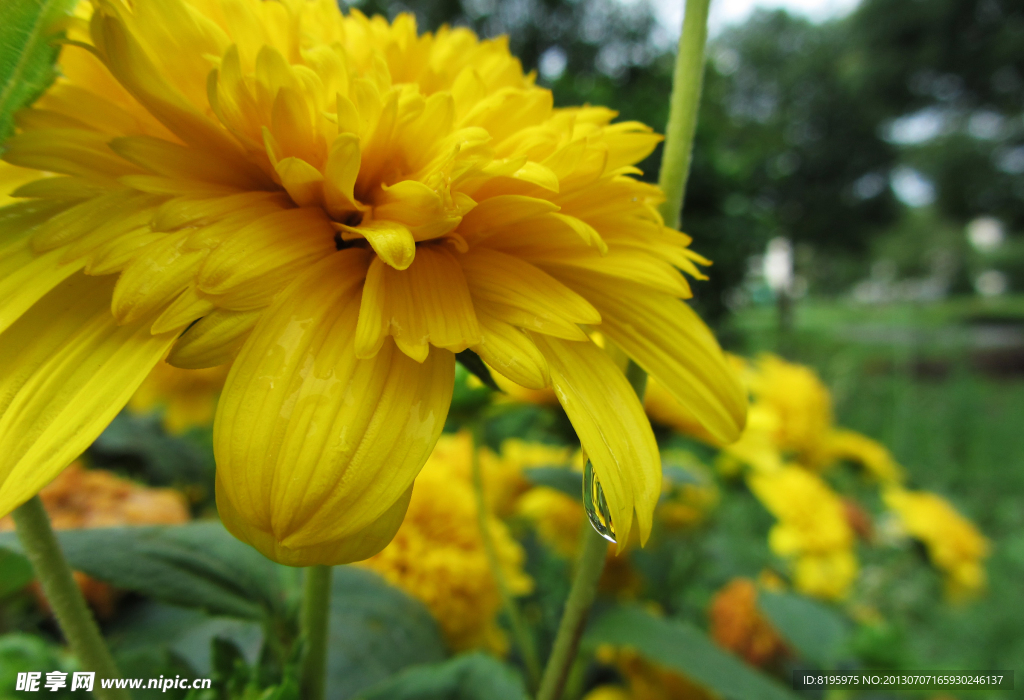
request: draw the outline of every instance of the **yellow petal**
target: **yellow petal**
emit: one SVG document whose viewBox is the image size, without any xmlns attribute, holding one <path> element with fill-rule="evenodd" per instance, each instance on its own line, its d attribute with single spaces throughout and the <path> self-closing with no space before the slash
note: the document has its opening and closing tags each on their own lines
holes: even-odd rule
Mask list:
<svg viewBox="0 0 1024 700">
<path fill-rule="evenodd" d="M 183 249 L 190 233 L 188 231 L 164 235 L 163 240 L 158 240 L 139 252 L 137 258 L 123 270 L 114 291 L 111 310 L 120 323 L 128 323 L 149 315 L 176 299 L 194 279 L 201 262 L 207 256 L 207 251 L 189 251 Z"/>
<path fill-rule="evenodd" d="M 397 222 L 384 220 L 373 220 L 355 227 L 342 224 L 338 226 L 345 232 L 342 237 L 349 240 L 355 238 L 364 237 L 370 244 L 381 260 L 391 267 L 397 270 L 405 270 L 411 265 L 416 253 L 416 242 L 409 228 Z"/>
<path fill-rule="evenodd" d="M 404 498 L 443 428 L 454 382 L 454 354 L 435 348 L 422 364 L 412 361 L 388 341 L 371 360 L 357 360 L 353 351 L 353 336 L 359 310 L 359 284 L 365 264 L 364 252 L 350 248 L 321 261 L 286 289 L 262 318 L 233 365 L 218 407 L 214 441 L 218 467 L 218 502 L 245 524 L 244 532 L 263 531 L 288 550 L 319 551 L 317 563 L 336 563 L 339 559 L 322 550 L 368 529 Z M 375 550 L 379 543 L 372 542 L 361 551 Z"/>
<path fill-rule="evenodd" d="M 350 133 L 343 133 L 338 135 L 331 147 L 324 173 L 324 194 L 326 206 L 331 216 L 340 221 L 344 220 L 344 213 L 362 209 L 361 205 L 357 203 L 354 193 L 354 188 L 360 167 L 360 147 L 358 135 Z"/>
<path fill-rule="evenodd" d="M 0 512 L 6 514 L 32 496 L 89 446 L 125 404 L 174 341 L 174 334 L 152 336 L 147 322 L 118 326 L 109 310 L 114 278 L 92 278 L 77 273 L 52 290 L 0 336 L 0 365 L 5 369 L 0 382 Z"/>
<path fill-rule="evenodd" d="M 519 385 L 533 389 L 543 389 L 551 384 L 546 360 L 528 336 L 518 328 L 489 313 L 477 305 L 477 314 L 482 334 L 483 342 L 473 348 L 489 366 Z"/>
<path fill-rule="evenodd" d="M 675 297 L 690 298 L 692 294 L 688 283 L 681 273 L 670 264 L 644 251 L 625 249 L 613 249 L 606 255 L 557 254 L 546 257 L 547 267 L 566 265 L 596 272 L 613 277 L 643 285 Z"/>
<path fill-rule="evenodd" d="M 173 331 L 180 331 L 205 315 L 213 311 L 215 307 L 208 299 L 199 295 L 194 283 L 186 288 L 161 314 L 154 322 L 151 328 L 151 333 L 158 334 Z"/>
<path fill-rule="evenodd" d="M 201 369 L 223 365 L 233 360 L 263 313 L 263 309 L 244 311 L 234 311 L 217 309 L 206 314 L 183 333 L 169 354 L 168 363 L 184 369 Z"/>
<path fill-rule="evenodd" d="M 532 334 L 535 343 L 548 361 L 553 389 L 577 433 L 607 498 L 620 552 L 627 542 L 635 513 L 642 543 L 646 542 L 651 530 L 653 514 L 661 489 L 661 465 L 657 446 L 648 420 L 636 394 L 623 373 L 606 353 L 591 342 L 573 342 Z"/>
<path fill-rule="evenodd" d="M 459 227 L 459 233 L 465 236 L 475 235 L 475 240 L 479 240 L 498 227 L 511 225 L 532 217 L 557 211 L 559 207 L 547 200 L 517 195 L 499 195 L 482 201 L 464 217 Z"/>
<path fill-rule="evenodd" d="M 126 159 L 156 174 L 177 179 L 199 180 L 244 190 L 268 190 L 274 185 L 257 166 L 239 167 L 237 163 L 223 160 L 219 154 L 184 146 L 150 136 L 130 136 L 110 140 L 110 148 Z"/>
<path fill-rule="evenodd" d="M 412 263 L 406 270 L 397 270 L 387 265 L 379 258 L 374 258 L 366 278 L 356 334 L 355 355 L 361 358 L 372 357 L 379 349 L 386 335 L 392 335 L 401 351 L 420 362 L 427 357 L 431 345 L 459 352 L 482 341 L 480 329 L 459 260 L 444 245 L 425 245 L 419 247 Z"/>
<path fill-rule="evenodd" d="M 692 309 L 680 300 L 642 286 L 567 268 L 560 268 L 551 272 L 589 299 L 603 314 L 600 330 L 618 345 L 680 401 L 720 443 L 726 444 L 736 440 L 745 424 L 747 407 L 746 392 L 729 366 L 712 333 Z"/>
<path fill-rule="evenodd" d="M 302 159 L 295 157 L 287 157 L 277 162 L 274 166 L 282 185 L 296 204 L 301 207 L 318 206 L 323 203 L 323 188 L 324 178 L 320 171 Z"/>
<path fill-rule="evenodd" d="M 571 340 L 585 340 L 586 336 L 576 324 L 600 324 L 601 316 L 587 300 L 535 266 L 513 256 L 487 248 L 477 248 L 462 257 L 461 261 L 468 285 L 476 303 L 486 307 L 491 314 L 513 325 Z"/>
<path fill-rule="evenodd" d="M 0 251 L 0 332 L 6 329 L 20 316 L 43 296 L 62 281 L 82 267 L 81 263 L 60 264 L 61 250 L 54 250 L 39 256 L 33 252 L 28 241 L 24 239 Z"/>
<path fill-rule="evenodd" d="M 299 272 L 317 260 L 335 251 L 334 230 L 323 211 L 318 208 L 301 208 L 285 210 L 265 216 L 242 228 L 226 239 L 211 253 L 202 266 L 198 277 L 200 291 L 215 297 L 215 302 L 219 307 L 237 310 L 247 310 L 262 307 Z"/>
<path fill-rule="evenodd" d="M 391 542 L 403 522 L 412 494 L 412 486 L 379 518 L 360 530 L 335 539 L 327 539 L 311 546 L 288 546 L 280 542 L 272 532 L 260 529 L 240 515 L 228 498 L 220 498 L 219 494 L 225 487 L 221 486 L 221 472 L 217 473 L 218 509 L 222 522 L 229 531 L 239 539 L 248 543 L 269 558 L 284 565 L 299 567 L 318 565 L 340 565 L 367 559 L 378 553 Z"/>
</svg>

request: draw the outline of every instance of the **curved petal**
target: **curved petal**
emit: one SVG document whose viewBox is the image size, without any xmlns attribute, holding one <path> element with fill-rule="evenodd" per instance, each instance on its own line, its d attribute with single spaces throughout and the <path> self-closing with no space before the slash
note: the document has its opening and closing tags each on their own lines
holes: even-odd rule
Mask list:
<svg viewBox="0 0 1024 700">
<path fill-rule="evenodd" d="M 661 491 L 661 467 L 658 449 L 651 427 L 638 398 L 623 373 L 606 353 L 591 342 L 566 341 L 539 334 L 530 335 L 547 360 L 554 391 L 577 433 L 582 445 L 594 468 L 607 498 L 620 552 L 628 540 L 634 513 L 640 528 L 641 543 L 646 542 L 651 530 L 653 512 Z"/>
<path fill-rule="evenodd" d="M 245 524 L 244 532 L 264 532 L 270 538 L 247 537 L 269 556 L 291 556 L 288 551 L 316 553 L 307 563 L 333 563 L 332 544 L 347 541 L 378 522 L 407 492 L 441 432 L 450 403 L 454 379 L 454 354 L 434 347 L 421 365 L 386 341 L 376 356 L 362 361 L 355 357 L 353 342 L 360 303 L 360 289 L 369 259 L 366 250 L 348 249 L 322 260 L 280 294 L 258 323 L 232 367 L 218 406 L 213 443 L 218 466 L 218 504 Z"/>
<path fill-rule="evenodd" d="M 235 510 L 230 500 L 218 498 L 219 511 L 223 524 L 237 538 L 251 545 L 270 559 L 289 566 L 303 567 L 321 564 L 334 566 L 367 559 L 378 553 L 391 542 L 403 522 L 414 489 L 410 487 L 381 517 L 355 533 L 309 546 L 289 547 L 278 541 L 272 533 L 255 527 Z M 222 487 L 218 472 L 217 487 L 218 493 Z"/>
<path fill-rule="evenodd" d="M 0 513 L 5 514 L 32 496 L 84 451 L 118 413 L 173 342 L 176 334 L 150 335 L 151 318 L 119 327 L 109 309 L 115 278 L 93 278 L 77 273 L 57 286 L 0 335 L 0 454 Z"/>
<path fill-rule="evenodd" d="M 431 345 L 457 353 L 481 342 L 481 331 L 459 259 L 444 246 L 429 245 L 418 248 L 412 264 L 404 272 L 394 269 L 377 256 L 371 263 L 364 288 L 355 348 L 357 358 L 370 358 L 377 352 L 387 335 L 391 335 L 399 349 L 419 362 L 427 357 Z"/>
<path fill-rule="evenodd" d="M 746 393 L 734 371 L 730 368 L 712 333 L 692 309 L 681 300 L 643 286 L 564 267 L 550 268 L 552 274 L 587 298 L 602 314 L 601 331 L 619 346 L 688 408 L 715 439 L 724 444 L 736 441 L 745 424 L 747 408 Z"/>
</svg>

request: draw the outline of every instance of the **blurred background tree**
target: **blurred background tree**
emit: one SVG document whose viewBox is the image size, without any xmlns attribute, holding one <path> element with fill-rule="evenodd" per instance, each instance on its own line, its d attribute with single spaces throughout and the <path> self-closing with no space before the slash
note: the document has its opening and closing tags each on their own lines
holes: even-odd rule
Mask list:
<svg viewBox="0 0 1024 700">
<path fill-rule="evenodd" d="M 794 243 L 800 292 L 838 296 L 869 275 L 872 263 L 882 261 L 881 273 L 932 279 L 934 284 L 915 287 L 923 296 L 970 290 L 981 271 L 996 265 L 1010 289 L 1024 285 L 1024 258 L 1013 238 L 1024 226 L 1024 5 L 1008 0 L 864 0 L 850 15 L 818 24 L 783 11 L 758 10 L 743 23 L 727 27 L 711 40 L 693 171 L 683 225 L 697 240 L 696 248 L 714 261 L 712 280 L 696 285 L 696 304 L 711 318 L 721 318 L 727 307 L 751 300 L 740 287 L 770 239 L 784 237 Z M 621 119 L 637 119 L 661 129 L 666 122 L 674 40 L 647 0 L 415 0 L 402 4 L 370 0 L 356 5 L 367 12 L 415 12 L 422 28 L 465 24 L 484 36 L 510 35 L 513 52 L 554 91 L 556 104 L 601 103 L 619 110 Z M 981 258 L 967 245 L 963 228 L 978 217 L 991 217 L 1007 240 L 998 256 L 981 244 Z M 657 177 L 658 151 L 642 166 L 648 179 Z"/>
</svg>

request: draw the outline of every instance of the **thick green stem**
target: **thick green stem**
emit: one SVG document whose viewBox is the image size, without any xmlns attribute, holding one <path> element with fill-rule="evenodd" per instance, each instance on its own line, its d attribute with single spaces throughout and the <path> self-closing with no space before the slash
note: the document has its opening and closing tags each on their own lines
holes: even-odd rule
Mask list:
<svg viewBox="0 0 1024 700">
<path fill-rule="evenodd" d="M 710 0 L 685 0 L 685 14 L 674 72 L 669 117 L 659 179 L 659 184 L 666 197 L 660 208 L 666 226 L 678 229 L 690 165 L 702 87 L 707 31 L 707 22 Z"/>
<path fill-rule="evenodd" d="M 12 513 L 20 542 L 35 571 L 44 592 L 64 635 L 84 670 L 95 672 L 93 695 L 102 700 L 131 700 L 127 689 L 102 689 L 101 679 L 121 678 L 120 674 L 106 645 L 54 534 L 47 514 L 39 497 L 35 496 Z"/>
<path fill-rule="evenodd" d="M 332 568 L 328 566 L 314 566 L 305 569 L 304 591 L 300 616 L 301 631 L 304 642 L 304 649 L 300 673 L 303 700 L 320 700 L 324 699 L 329 614 L 331 591 Z"/>
<path fill-rule="evenodd" d="M 608 542 L 586 522 L 582 534 L 583 540 L 574 578 L 536 700 L 558 700 L 561 696 L 569 671 L 574 661 L 589 610 L 596 596 L 598 585 L 607 554 Z"/>
<path fill-rule="evenodd" d="M 498 557 L 489 525 L 490 513 L 486 501 L 480 459 L 481 441 L 478 434 L 478 429 L 474 429 L 472 436 L 472 453 L 471 460 L 473 485 L 477 504 L 478 524 L 489 567 L 498 587 L 504 609 L 508 617 L 515 643 L 526 668 L 530 688 L 535 689 L 540 679 L 540 666 L 534 640 L 521 614 L 509 587 Z"/>
</svg>

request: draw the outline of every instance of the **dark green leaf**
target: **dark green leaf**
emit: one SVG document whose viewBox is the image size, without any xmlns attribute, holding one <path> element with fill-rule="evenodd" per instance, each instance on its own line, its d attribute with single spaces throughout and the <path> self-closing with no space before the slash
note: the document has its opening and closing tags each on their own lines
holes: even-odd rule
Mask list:
<svg viewBox="0 0 1024 700">
<path fill-rule="evenodd" d="M 0 598 L 3 598 L 21 589 L 33 580 L 34 574 L 31 565 L 24 556 L 7 550 L 0 550 Z"/>
<path fill-rule="evenodd" d="M 482 653 L 473 653 L 454 658 L 442 663 L 412 667 L 375 686 L 358 697 L 362 700 L 528 700 L 529 696 L 518 672 L 495 658 Z"/>
<path fill-rule="evenodd" d="M 758 598 L 758 605 L 781 635 L 806 659 L 827 667 L 835 663 L 846 647 L 848 631 L 845 621 L 831 609 L 816 601 L 795 594 L 761 591 Z"/>
<path fill-rule="evenodd" d="M 214 470 L 212 449 L 198 441 L 206 436 L 197 430 L 185 436 L 171 436 L 166 433 L 157 414 L 136 415 L 126 411 L 118 415 L 90 447 L 88 453 L 92 464 L 116 471 L 125 471 L 150 485 L 179 486 L 183 484 L 199 485 L 212 494 Z"/>
<path fill-rule="evenodd" d="M 624 607 L 614 609 L 597 620 L 586 632 L 585 642 L 589 647 L 604 644 L 632 648 L 646 659 L 686 676 L 695 682 L 712 690 L 727 700 L 795 700 L 796 696 L 785 687 L 755 670 L 736 657 L 719 648 L 701 631 L 689 623 L 656 617 L 639 608 Z"/>
<path fill-rule="evenodd" d="M 4 0 L 2 8 L 2 20 L 0 24 L 0 143 L 11 133 L 13 116 L 17 110 L 32 103 L 52 82 L 56 75 L 53 66 L 60 49 L 53 41 L 59 36 L 55 24 L 77 4 L 77 0 Z"/>
<path fill-rule="evenodd" d="M 467 349 L 456 354 L 456 360 L 466 369 L 474 375 L 486 386 L 495 391 L 501 391 L 492 376 L 488 367 L 479 356 L 472 350 Z"/>
<path fill-rule="evenodd" d="M 331 601 L 327 681 L 327 697 L 337 700 L 345 700 L 409 666 L 440 661 L 445 657 L 445 648 L 436 623 L 425 607 L 372 572 L 354 567 L 335 567 Z"/>
<path fill-rule="evenodd" d="M 523 470 L 524 476 L 535 485 L 549 487 L 562 492 L 582 502 L 582 474 L 565 468 L 553 467 L 538 467 Z"/>
<path fill-rule="evenodd" d="M 219 522 L 196 522 L 178 526 L 132 527 L 60 531 L 58 536 L 65 554 L 72 567 L 120 588 L 135 591 L 161 601 L 186 607 L 203 609 L 211 614 L 258 620 L 273 612 L 283 615 L 286 602 L 280 567 L 230 535 Z M 20 551 L 20 546 L 12 532 L 0 536 L 0 547 Z"/>
</svg>

